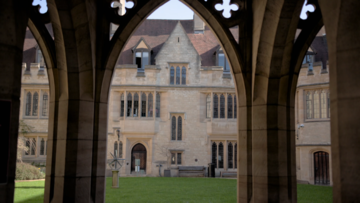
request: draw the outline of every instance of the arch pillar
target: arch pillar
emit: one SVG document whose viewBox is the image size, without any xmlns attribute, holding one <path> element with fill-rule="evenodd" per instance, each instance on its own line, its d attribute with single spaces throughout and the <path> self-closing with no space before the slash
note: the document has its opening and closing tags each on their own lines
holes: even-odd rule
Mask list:
<svg viewBox="0 0 360 203">
<path fill-rule="evenodd" d="M 359 89 L 360 85 L 360 69 L 358 68 L 360 63 L 360 43 L 359 38 L 360 34 L 359 19 L 359 13 L 360 1 L 329 0 L 331 1 L 318 0 L 322 11 L 325 26 L 327 33 L 327 39 L 329 55 L 330 89 L 331 121 L 331 141 L 332 161 L 333 183 L 333 202 L 357 202 L 360 198 L 359 187 L 360 189 L 360 177 L 359 173 L 360 169 L 360 146 L 359 148 L 360 138 L 359 134 L 360 130 L 360 93 Z"/>
<path fill-rule="evenodd" d="M 0 2 L 0 22 L 1 26 L 0 37 L 0 59 L 1 63 L 0 70 L 0 133 L 0 159 L 2 163 L 0 165 L 0 202 L 8 203 L 12 203 L 14 198 L 15 174 L 17 155 L 18 127 L 19 123 L 20 96 L 21 88 L 22 62 L 24 38 L 28 19 L 28 15 L 26 11 L 31 4 L 29 1 L 19 4 L 19 2 L 12 0 Z"/>
</svg>

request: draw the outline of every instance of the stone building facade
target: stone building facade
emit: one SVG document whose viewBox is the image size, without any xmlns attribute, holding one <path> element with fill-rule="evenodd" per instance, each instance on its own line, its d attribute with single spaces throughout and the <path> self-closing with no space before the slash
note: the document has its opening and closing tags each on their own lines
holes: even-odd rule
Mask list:
<svg viewBox="0 0 360 203">
<path fill-rule="evenodd" d="M 223 170 L 236 171 L 237 137 L 237 119 L 236 99 L 233 79 L 230 72 L 230 67 L 222 50 L 215 37 L 199 18 L 195 17 L 198 26 L 194 27 L 194 20 L 177 21 L 173 20 L 148 20 L 144 22 L 130 40 L 120 56 L 113 76 L 109 99 L 107 154 L 107 158 L 111 159 L 113 155 L 125 159 L 120 174 L 122 176 L 139 175 L 159 176 L 159 164 L 162 176 L 164 169 L 170 169 L 172 176 L 178 176 L 178 166 L 208 166 L 208 163 L 215 162 L 217 177 Z M 23 153 L 24 161 L 37 163 L 41 165 L 45 163 L 47 134 L 47 118 L 44 113 L 47 100 L 43 100 L 44 94 L 49 95 L 47 74 L 40 56 L 35 54 L 36 63 L 24 62 L 23 67 L 24 71 L 22 82 L 21 118 L 30 126 L 35 128 L 24 136 L 30 151 Z M 34 44 L 34 39 L 29 38 L 25 51 L 33 49 L 31 53 L 38 50 Z M 37 116 L 26 115 L 26 109 L 37 112 Z M 24 60 L 35 62 L 31 60 L 34 56 L 26 53 Z M 135 159 L 140 160 L 140 168 L 136 169 Z M 107 175 L 111 175 L 111 170 L 107 166 Z M 143 152 L 134 150 L 142 147 Z M 155 33 L 155 28 L 161 29 Z"/>
<path fill-rule="evenodd" d="M 143 23 L 130 39 L 120 56 L 113 76 L 109 99 L 108 122 L 107 158 L 111 159 L 113 154 L 125 160 L 119 175 L 124 176 L 142 174 L 152 176 L 159 176 L 159 164 L 161 176 L 165 169 L 170 169 L 172 176 L 178 176 L 178 166 L 207 166 L 211 162 L 215 163 L 217 176 L 223 171 L 236 171 L 237 145 L 237 116 L 234 83 L 227 60 L 215 37 L 196 15 L 194 20 L 186 21 L 162 20 L 148 20 Z M 317 52 L 309 50 L 309 60 L 305 60 L 299 76 L 296 98 L 296 132 L 297 180 L 315 184 L 314 155 L 318 152 L 326 152 L 330 156 L 330 112 L 317 118 L 314 113 L 313 118 L 306 118 L 306 94 L 310 91 L 312 95 L 318 94 L 321 99 L 325 90 L 327 110 L 328 108 L 328 85 L 329 81 L 328 68 L 323 68 L 320 56 L 323 52 Z M 49 96 L 48 80 L 41 54 L 30 37 L 24 49 L 36 55 L 25 54 L 23 67 L 21 111 L 20 117 L 27 124 L 34 127 L 33 131 L 25 135 L 29 148 L 29 152 L 24 152 L 24 161 L 45 164 L 47 140 L 47 113 L 46 97 Z M 37 96 L 37 113 L 33 115 L 35 92 Z M 136 169 L 135 159 L 140 159 L 140 169 Z M 328 174 L 329 182 L 326 184 L 331 184 L 331 170 Z M 35 58 L 37 63 L 30 63 L 31 58 Z M 237 28 L 233 28 L 233 35 L 237 33 Z M 112 174 L 108 166 L 107 175 Z M 134 152 L 135 147 L 143 149 Z M 316 103 L 311 108 L 321 105 Z M 309 62 L 313 68 L 309 69 Z M 327 163 L 331 164 L 330 157 Z"/>
</svg>

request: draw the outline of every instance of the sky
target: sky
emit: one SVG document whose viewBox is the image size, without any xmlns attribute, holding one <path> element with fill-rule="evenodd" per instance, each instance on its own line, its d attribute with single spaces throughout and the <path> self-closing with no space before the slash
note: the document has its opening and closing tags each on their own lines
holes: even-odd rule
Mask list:
<svg viewBox="0 0 360 203">
<path fill-rule="evenodd" d="M 194 12 L 189 8 L 178 0 L 170 0 L 170 1 L 166 3 L 153 12 L 148 18 L 149 19 L 193 19 Z M 223 0 L 224 4 L 225 5 L 227 5 L 227 6 L 217 5 L 216 9 L 220 9 L 224 8 L 225 12 L 223 13 L 225 17 L 230 17 L 229 7 L 230 8 L 234 9 L 232 10 L 237 10 L 236 6 L 232 5 L 232 7 L 228 6 L 230 0 Z M 33 0 L 33 5 L 40 5 L 40 13 L 43 13 L 47 12 L 47 5 L 46 0 Z M 306 19 L 306 11 L 314 11 L 314 7 L 311 5 L 305 6 L 306 1 L 305 0 L 304 5 L 300 16 L 301 17 L 299 18 Z M 131 3 L 127 3 L 126 6 L 132 7 Z"/>
</svg>

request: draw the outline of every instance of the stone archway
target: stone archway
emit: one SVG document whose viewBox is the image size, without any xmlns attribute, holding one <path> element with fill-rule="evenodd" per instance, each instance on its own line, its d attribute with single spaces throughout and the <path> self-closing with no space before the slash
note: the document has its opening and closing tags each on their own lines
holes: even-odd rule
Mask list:
<svg viewBox="0 0 360 203">
<path fill-rule="evenodd" d="M 139 143 L 132 148 L 131 155 L 131 172 L 146 174 L 147 156 L 147 152 L 146 148 L 143 144 Z"/>
</svg>

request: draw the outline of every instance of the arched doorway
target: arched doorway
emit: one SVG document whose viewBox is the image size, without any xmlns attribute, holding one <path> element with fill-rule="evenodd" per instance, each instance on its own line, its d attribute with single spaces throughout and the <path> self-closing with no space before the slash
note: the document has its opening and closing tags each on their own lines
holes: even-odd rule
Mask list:
<svg viewBox="0 0 360 203">
<path fill-rule="evenodd" d="M 140 172 L 145 174 L 146 172 L 146 156 L 147 154 L 146 149 L 144 145 L 139 143 L 140 144 L 137 144 L 133 147 L 131 155 L 131 172 Z"/>
<path fill-rule="evenodd" d="M 314 184 L 323 185 L 328 185 L 330 184 L 329 171 L 329 155 L 327 152 L 321 151 L 319 151 L 314 153 Z"/>
</svg>

